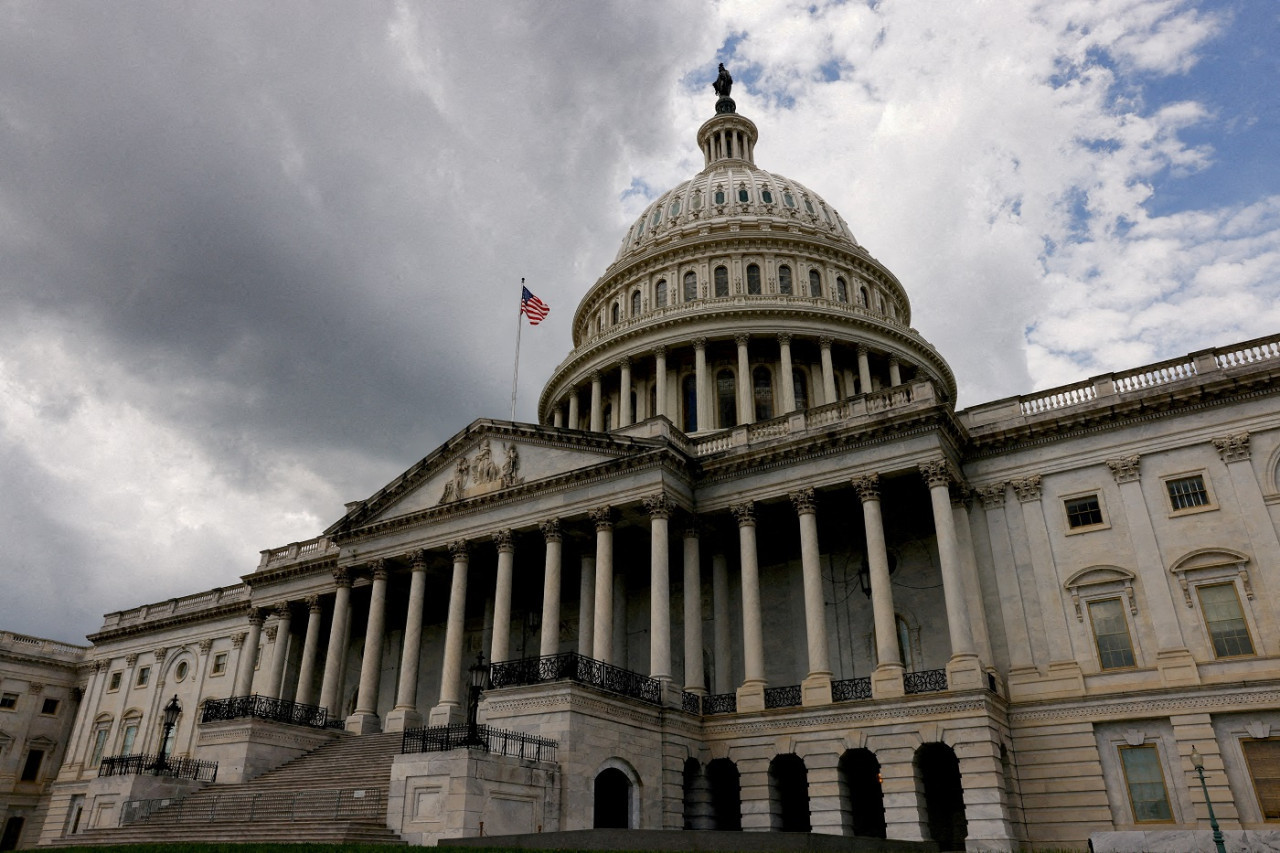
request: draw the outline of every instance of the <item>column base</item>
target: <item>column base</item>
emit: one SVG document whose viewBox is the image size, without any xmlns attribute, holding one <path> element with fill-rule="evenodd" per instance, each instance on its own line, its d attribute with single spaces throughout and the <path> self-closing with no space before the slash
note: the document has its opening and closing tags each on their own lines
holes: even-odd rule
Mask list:
<svg viewBox="0 0 1280 853">
<path fill-rule="evenodd" d="M 736 705 L 738 713 L 763 711 L 765 707 L 764 691 L 767 683 L 762 680 L 746 681 L 736 692 Z"/>
<path fill-rule="evenodd" d="M 902 664 L 897 662 L 881 663 L 873 671 L 871 677 L 871 687 L 873 699 L 899 698 L 905 696 L 905 687 L 903 679 L 904 668 Z"/>
<path fill-rule="evenodd" d="M 423 715 L 415 709 L 408 709 L 396 708 L 388 713 L 383 728 L 383 732 L 400 732 L 404 730 L 423 726 Z"/>
<path fill-rule="evenodd" d="M 802 696 L 802 706 L 806 707 L 828 705 L 832 704 L 832 676 L 830 672 L 815 672 L 808 675 L 801 684 Z"/>
<path fill-rule="evenodd" d="M 344 725 L 346 731 L 359 735 L 377 733 L 382 731 L 380 719 L 375 712 L 367 712 L 357 711 L 346 718 Z"/>
<path fill-rule="evenodd" d="M 467 718 L 461 705 L 452 703 L 443 703 L 433 707 L 429 713 L 428 724 L 434 726 L 465 722 Z"/>
<path fill-rule="evenodd" d="M 1183 686 L 1200 684 L 1201 680 L 1198 673 L 1198 665 L 1187 648 L 1160 650 L 1157 654 L 1157 666 L 1162 681 L 1165 686 Z"/>
<path fill-rule="evenodd" d="M 978 657 L 973 654 L 959 654 L 951 657 L 946 666 L 947 682 L 948 690 L 955 691 L 963 690 L 982 689 L 986 687 L 986 678 Z"/>
</svg>

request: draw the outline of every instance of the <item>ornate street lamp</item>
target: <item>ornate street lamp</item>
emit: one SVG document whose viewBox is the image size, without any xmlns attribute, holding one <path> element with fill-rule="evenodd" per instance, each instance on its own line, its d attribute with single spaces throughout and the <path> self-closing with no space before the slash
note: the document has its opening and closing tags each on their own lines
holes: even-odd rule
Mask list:
<svg viewBox="0 0 1280 853">
<path fill-rule="evenodd" d="M 1213 839 L 1217 853 L 1226 853 L 1224 838 L 1217 821 L 1207 789 L 1204 773 L 1204 763 L 1203 758 L 1193 746 L 1190 758 L 1193 767 L 1197 772 L 1208 810 L 1210 824 L 1213 834 Z"/>
<path fill-rule="evenodd" d="M 488 688 L 489 672 L 489 666 L 484 663 L 483 651 L 477 654 L 476 662 L 469 669 L 471 679 L 470 684 L 468 710 L 468 724 L 467 741 L 468 745 L 478 745 L 480 741 L 478 734 L 477 718 L 479 701 L 484 690 Z"/>
<path fill-rule="evenodd" d="M 164 772 L 168 766 L 168 755 L 165 748 L 169 743 L 175 726 L 182 709 L 176 693 L 163 710 L 163 734 L 155 765 L 156 773 Z"/>
</svg>

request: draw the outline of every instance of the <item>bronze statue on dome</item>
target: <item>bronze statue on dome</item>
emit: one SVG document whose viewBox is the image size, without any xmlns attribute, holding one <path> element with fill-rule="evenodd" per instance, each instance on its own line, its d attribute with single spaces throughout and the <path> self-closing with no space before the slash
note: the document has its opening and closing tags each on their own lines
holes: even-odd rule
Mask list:
<svg viewBox="0 0 1280 853">
<path fill-rule="evenodd" d="M 712 84 L 716 95 L 722 98 L 727 98 L 730 96 L 733 80 L 723 63 L 720 63 L 718 77 Z"/>
</svg>

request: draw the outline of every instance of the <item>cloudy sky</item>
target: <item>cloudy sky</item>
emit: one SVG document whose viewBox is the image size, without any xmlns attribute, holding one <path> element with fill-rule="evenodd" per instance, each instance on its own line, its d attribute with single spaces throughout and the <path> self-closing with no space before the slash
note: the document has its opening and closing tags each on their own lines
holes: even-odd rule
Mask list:
<svg viewBox="0 0 1280 853">
<path fill-rule="evenodd" d="M 75 641 L 100 625 L 102 613 L 229 583 L 256 567 L 258 550 L 310 537 L 476 417 L 507 417 L 519 278 L 553 307 L 545 324 L 525 331 L 518 416 L 531 420 L 541 383 L 568 351 L 570 315 L 648 199 L 701 168 L 693 132 L 713 112 L 714 65 L 723 60 L 735 75 L 737 108 L 760 126 L 757 163 L 816 189 L 844 215 L 862 244 L 897 273 L 913 299 L 914 324 L 953 364 L 965 406 L 1280 330 L 1280 77 L 1278 9 L 1273 2 L 1164 0 L 880 0 L 868 3 L 658 2 L 16 2 L 0 5 L 0 628 Z"/>
</svg>

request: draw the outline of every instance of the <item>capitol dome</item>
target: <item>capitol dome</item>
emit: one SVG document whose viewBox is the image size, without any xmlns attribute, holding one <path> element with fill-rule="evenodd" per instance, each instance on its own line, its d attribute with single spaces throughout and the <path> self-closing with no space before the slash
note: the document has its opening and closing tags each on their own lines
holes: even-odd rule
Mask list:
<svg viewBox="0 0 1280 853">
<path fill-rule="evenodd" d="M 556 368 L 539 401 L 539 418 L 543 423 L 597 431 L 619 429 L 654 416 L 665 416 L 686 433 L 705 433 L 769 420 L 906 385 L 919 379 L 930 380 L 942 400 L 955 401 L 955 378 L 945 361 L 910 325 L 910 302 L 899 280 L 858 243 L 843 216 L 806 185 L 756 166 L 757 127 L 722 97 L 715 115 L 698 130 L 696 142 L 704 157 L 703 171 L 655 198 L 626 232 L 614 262 L 582 298 L 572 321 L 574 351 Z"/>
</svg>

